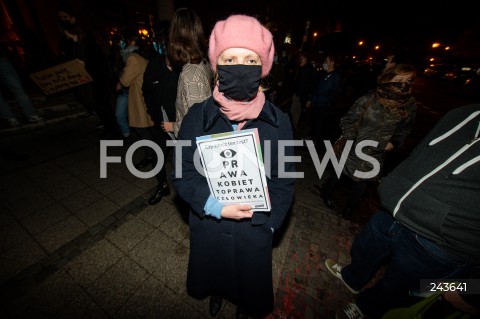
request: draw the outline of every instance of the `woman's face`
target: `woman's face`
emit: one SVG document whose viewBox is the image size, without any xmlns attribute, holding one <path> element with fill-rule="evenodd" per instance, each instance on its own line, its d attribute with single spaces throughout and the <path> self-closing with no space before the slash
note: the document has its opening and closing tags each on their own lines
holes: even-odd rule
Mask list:
<svg viewBox="0 0 480 319">
<path fill-rule="evenodd" d="M 413 80 L 413 74 L 411 73 L 402 75 L 397 75 L 390 81 L 393 82 L 406 82 L 404 83 L 412 84 Z"/>
<path fill-rule="evenodd" d="M 240 64 L 249 65 L 258 65 L 256 66 L 262 65 L 260 57 L 254 52 L 248 49 L 242 48 L 229 48 L 222 52 L 217 61 L 217 65 L 236 65 Z"/>
</svg>

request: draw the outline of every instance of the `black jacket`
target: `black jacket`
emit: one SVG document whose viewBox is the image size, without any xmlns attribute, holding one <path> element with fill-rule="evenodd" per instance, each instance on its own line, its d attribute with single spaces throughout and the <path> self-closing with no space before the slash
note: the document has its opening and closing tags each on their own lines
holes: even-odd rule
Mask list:
<svg viewBox="0 0 480 319">
<path fill-rule="evenodd" d="M 382 105 L 371 91 L 358 99 L 340 120 L 340 126 L 344 137 L 348 140 L 355 140 L 351 148 L 344 168 L 343 173 L 355 181 L 364 180 L 376 181 L 381 177 L 384 168 L 385 154 L 385 147 L 389 141 L 396 147 L 401 146 L 406 138 L 410 133 L 414 126 L 416 114 L 416 101 L 412 96 L 404 108 L 408 114 L 404 119 L 389 108 Z M 358 144 L 370 140 L 378 142 L 377 147 L 365 147 L 361 150 L 364 154 L 378 161 L 380 171 L 374 175 L 374 167 L 372 161 L 358 156 L 355 149 Z M 368 177 L 364 176 L 360 177 L 359 172 L 368 173 Z"/>
<path fill-rule="evenodd" d="M 398 221 L 419 235 L 436 243 L 461 260 L 471 263 L 480 264 L 480 140 L 479 136 L 480 124 L 480 104 L 473 104 L 455 109 L 446 114 L 414 150 L 411 155 L 382 180 L 379 187 L 381 203 Z"/>
<path fill-rule="evenodd" d="M 169 70 L 166 64 L 165 57 L 158 55 L 149 61 L 144 73 L 142 89 L 144 99 L 148 113 L 156 125 L 158 125 L 165 120 L 162 115 L 161 106 L 163 106 L 170 122 L 175 122 L 175 103 L 177 92 L 177 87 L 179 75 L 176 72 Z"/>
<path fill-rule="evenodd" d="M 303 66 L 298 67 L 295 76 L 293 89 L 295 94 L 298 95 L 302 104 L 307 102 L 311 95 L 314 88 L 316 84 L 317 78 L 315 71 L 312 66 L 310 62 L 309 62 Z"/>
</svg>

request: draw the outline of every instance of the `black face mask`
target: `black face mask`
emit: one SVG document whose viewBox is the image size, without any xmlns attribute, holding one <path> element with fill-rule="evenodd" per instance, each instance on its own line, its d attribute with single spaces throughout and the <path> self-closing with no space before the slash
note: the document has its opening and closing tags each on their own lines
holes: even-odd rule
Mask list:
<svg viewBox="0 0 480 319">
<path fill-rule="evenodd" d="M 257 94 L 261 78 L 262 67 L 255 65 L 218 65 L 217 69 L 219 77 L 219 91 L 223 93 L 227 97 L 234 100 L 241 101 L 249 100 L 255 97 Z"/>
<path fill-rule="evenodd" d="M 393 100 L 402 101 L 408 99 L 410 95 L 411 84 L 404 82 L 389 82 L 383 83 L 378 85 L 377 93 L 380 97 L 389 99 Z"/>
</svg>

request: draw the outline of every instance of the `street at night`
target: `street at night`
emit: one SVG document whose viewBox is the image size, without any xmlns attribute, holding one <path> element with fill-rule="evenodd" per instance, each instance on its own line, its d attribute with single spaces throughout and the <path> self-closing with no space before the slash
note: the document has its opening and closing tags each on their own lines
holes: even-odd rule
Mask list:
<svg viewBox="0 0 480 319">
<path fill-rule="evenodd" d="M 196 226 L 190 216 L 200 211 L 199 223 L 214 219 L 203 197 L 199 211 L 188 207 L 189 194 L 182 199 L 180 190 L 174 187 L 174 152 L 170 151 L 165 159 L 167 191 L 158 196 L 161 182 L 156 176 L 140 177 L 154 168 L 157 161 L 141 148 L 132 153 L 132 145 L 141 140 L 156 141 L 141 130 L 160 127 L 166 141 L 176 134 L 183 94 L 176 94 L 187 64 L 170 65 L 169 30 L 173 13 L 182 6 L 194 9 L 201 20 L 207 40 L 216 22 L 232 14 L 250 14 L 268 35 L 271 55 L 262 55 L 249 47 L 231 45 L 218 53 L 241 49 L 251 52 L 244 67 L 253 60 L 258 71 L 270 63 L 274 66 L 256 79 L 252 96 L 232 99 L 220 88 L 222 60 L 217 56 L 207 93 L 224 94 L 223 99 L 251 107 L 252 101 L 261 101 L 255 117 L 235 118 L 219 115 L 234 130 L 246 123 L 257 125 L 266 105 L 275 104 L 276 116 L 286 119 L 285 132 L 281 132 L 274 116 L 268 142 L 291 130 L 296 143 L 287 161 L 295 162 L 296 177 L 290 188 L 293 200 L 282 226 L 275 230 L 268 211 L 265 224 L 247 223 L 253 234 L 264 233 L 272 243 L 273 312 L 261 318 L 274 319 L 373 319 L 361 313 L 371 291 L 397 292 L 396 287 L 379 286 L 396 252 L 377 263 L 379 268 L 359 290 L 339 268 L 362 259 L 352 253 L 363 233 L 375 228 L 369 222 L 387 211 L 393 226 L 383 238 L 398 236 L 393 227 L 401 226 L 423 258 L 438 261 L 433 270 L 443 274 L 444 263 L 475 278 L 479 266 L 476 227 L 479 220 L 471 208 L 480 199 L 478 128 L 471 140 L 454 155 L 472 157 L 432 187 L 457 182 L 451 175 L 461 177 L 445 198 L 421 197 L 408 207 L 406 203 L 430 174 L 415 184 L 405 169 L 396 183 L 388 179 L 398 165 L 411 159 L 412 151 L 447 113 L 467 105 L 480 106 L 480 25 L 473 5 L 449 1 L 427 8 L 417 3 L 383 4 L 381 8 L 365 3 L 293 1 L 249 1 L 230 3 L 213 0 L 200 1 L 180 0 L 73 0 L 68 2 L 44 0 L 0 0 L 0 238 L 0 317 L 13 319 L 80 318 L 133 319 L 142 318 L 203 319 L 256 318 L 239 312 L 241 307 L 227 296 L 212 315 L 212 300 L 208 297 L 198 299 L 190 293 L 187 281 L 192 253 L 192 234 Z M 389 135 L 379 152 L 384 159 L 380 178 L 348 180 L 347 165 L 337 173 L 342 176 L 332 197 L 325 196 L 336 164 L 328 163 L 319 169 L 319 162 L 331 155 L 325 152 L 342 133 L 341 121 L 356 102 L 365 100 L 370 97 L 353 123 L 357 141 L 366 113 L 375 114 L 368 120 L 382 119 L 371 136 Z M 173 118 L 168 119 L 163 103 L 154 104 L 162 118 L 158 123 L 147 105 L 143 73 L 159 57 L 175 77 L 174 85 L 162 90 L 173 89 Z M 479 318 L 478 294 L 464 299 L 456 293 L 457 302 L 440 299 L 423 318 L 438 319 L 461 310 L 472 314 L 461 318 Z M 381 200 L 381 185 L 389 182 L 406 194 L 390 212 Z M 422 212 L 406 222 L 425 222 L 430 213 L 438 224 L 428 229 L 405 226 L 396 213 L 402 209 Z M 479 111 L 445 129 L 440 137 L 456 147 L 456 132 L 478 120 Z M 122 82 L 127 65 L 138 67 L 139 99 L 134 102 L 130 95 L 135 84 Z M 329 103 L 320 104 L 319 84 L 332 78 L 339 75 Z M 397 148 L 393 137 L 412 116 L 414 126 Z M 150 124 L 132 126 L 136 102 Z M 424 297 L 410 297 L 416 291 L 405 289 L 405 303 L 412 305 Z M 359 185 L 363 187 L 358 203 L 351 201 L 351 192 Z M 452 246 L 472 255 L 464 260 L 452 252 Z M 380 236 L 363 245 L 373 251 Z M 418 270 L 408 264 L 403 279 Z M 461 189 L 470 193 L 463 199 L 454 198 Z M 212 97 L 220 113 L 225 112 L 222 104 Z M 399 130 L 386 126 L 393 117 Z M 465 238 L 452 236 L 455 230 L 466 233 Z M 217 222 L 225 218 L 222 202 Z M 215 267 L 239 268 L 235 262 Z M 192 199 L 203 184 L 193 185 Z M 321 130 L 327 146 L 318 143 Z M 208 51 L 200 62 L 212 61 Z M 392 62 L 398 75 L 385 67 Z M 156 78 L 147 83 L 164 84 Z M 409 258 L 410 242 L 404 248 Z M 338 262 L 332 268 L 326 260 Z M 242 216 L 235 225 L 246 222 Z M 221 234 L 231 238 L 235 232 Z M 420 192 L 435 192 L 427 187 Z M 452 199 L 454 206 L 443 203 Z M 443 234 L 446 227 L 453 233 Z"/>
</svg>

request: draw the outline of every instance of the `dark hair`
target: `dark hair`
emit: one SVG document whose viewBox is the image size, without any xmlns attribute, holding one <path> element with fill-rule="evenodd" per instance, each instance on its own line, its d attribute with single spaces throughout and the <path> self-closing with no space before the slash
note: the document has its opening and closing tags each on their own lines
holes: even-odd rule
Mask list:
<svg viewBox="0 0 480 319">
<path fill-rule="evenodd" d="M 163 41 L 167 42 L 169 34 L 168 35 L 169 29 L 169 22 L 165 22 L 163 21 L 156 23 L 153 27 L 153 38 L 158 41 Z"/>
<path fill-rule="evenodd" d="M 199 17 L 192 9 L 186 8 L 179 8 L 174 15 L 171 22 L 169 32 L 168 53 L 169 61 L 177 67 L 182 67 L 187 63 L 198 64 L 207 57 L 207 42 L 205 37 L 202 23 Z"/>
<path fill-rule="evenodd" d="M 391 82 L 391 81 L 395 76 L 400 75 L 404 75 L 412 73 L 413 75 L 412 80 L 414 79 L 416 75 L 416 71 L 414 67 L 410 64 L 397 64 L 392 67 L 386 70 L 379 75 L 377 81 L 379 84 L 384 83 Z"/>
</svg>

